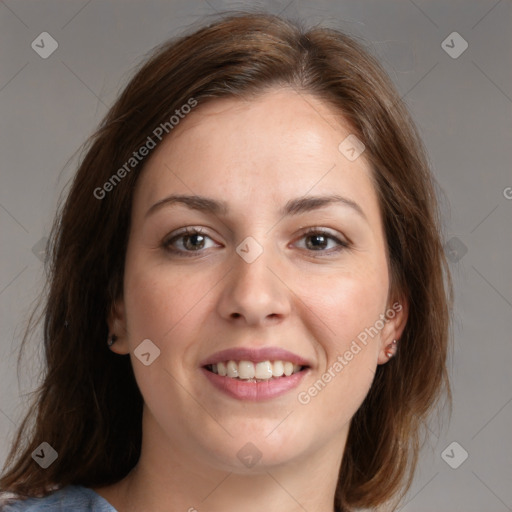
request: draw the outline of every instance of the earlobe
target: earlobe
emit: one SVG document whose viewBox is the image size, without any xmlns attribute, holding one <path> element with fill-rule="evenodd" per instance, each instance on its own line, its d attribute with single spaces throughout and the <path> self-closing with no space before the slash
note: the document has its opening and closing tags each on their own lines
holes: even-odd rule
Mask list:
<svg viewBox="0 0 512 512">
<path fill-rule="evenodd" d="M 113 304 L 110 311 L 107 322 L 109 327 L 109 333 L 107 341 L 107 344 L 110 350 L 121 355 L 129 354 L 129 349 L 127 339 L 127 334 L 125 317 L 124 302 L 120 299 Z"/>
<path fill-rule="evenodd" d="M 113 334 L 112 334 L 110 335 L 109 336 L 108 341 L 107 343 L 110 348 L 117 340 L 117 335 Z"/>
<path fill-rule="evenodd" d="M 400 342 L 399 341 L 407 322 L 408 314 L 408 304 L 404 299 L 394 302 L 392 306 L 386 312 L 386 318 L 388 319 L 381 335 L 381 344 L 377 364 L 382 364 L 386 363 L 396 356 L 398 351 L 400 348 Z"/>
<path fill-rule="evenodd" d="M 394 339 L 391 344 L 390 344 L 386 347 L 385 354 L 388 359 L 390 359 L 396 355 L 397 345 L 397 341 L 398 340 Z"/>
</svg>

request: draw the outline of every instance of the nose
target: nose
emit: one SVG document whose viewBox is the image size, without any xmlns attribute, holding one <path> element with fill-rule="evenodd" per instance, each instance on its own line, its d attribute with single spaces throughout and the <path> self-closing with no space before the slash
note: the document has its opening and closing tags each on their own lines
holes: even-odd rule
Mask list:
<svg viewBox="0 0 512 512">
<path fill-rule="evenodd" d="M 282 280 L 276 259 L 270 250 L 265 250 L 255 261 L 248 263 L 234 252 L 232 270 L 223 281 L 223 288 L 218 303 L 218 311 L 221 317 L 233 323 L 250 326 L 261 326 L 271 323 L 277 323 L 289 315 L 291 308 L 290 297 L 291 291 Z"/>
</svg>

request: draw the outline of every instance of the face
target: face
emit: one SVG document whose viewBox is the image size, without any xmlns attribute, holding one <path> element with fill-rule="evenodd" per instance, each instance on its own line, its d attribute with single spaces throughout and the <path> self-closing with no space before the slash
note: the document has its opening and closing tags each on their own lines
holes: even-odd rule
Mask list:
<svg viewBox="0 0 512 512">
<path fill-rule="evenodd" d="M 224 99 L 197 106 L 154 151 L 139 180 L 135 191 L 125 270 L 124 293 L 108 323 L 119 338 L 112 349 L 121 354 L 129 353 L 144 402 L 144 449 L 197 461 L 227 470 L 246 471 L 244 456 L 261 454 L 265 467 L 298 462 L 321 452 L 342 452 L 350 421 L 370 388 L 377 365 L 386 362 L 385 348 L 401 334 L 406 312 L 391 299 L 385 236 L 376 193 L 364 153 L 353 161 L 338 149 L 352 129 L 320 99 L 279 88 L 252 100 Z"/>
</svg>

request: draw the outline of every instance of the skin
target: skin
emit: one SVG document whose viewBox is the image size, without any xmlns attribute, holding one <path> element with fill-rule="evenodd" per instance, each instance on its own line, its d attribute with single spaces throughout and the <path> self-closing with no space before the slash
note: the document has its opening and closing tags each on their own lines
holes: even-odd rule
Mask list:
<svg viewBox="0 0 512 512">
<path fill-rule="evenodd" d="M 407 317 L 407 304 L 386 324 L 308 404 L 300 404 L 296 395 L 312 386 L 350 346 L 363 329 L 373 326 L 397 298 L 391 298 L 385 237 L 377 197 L 364 153 L 352 163 L 337 148 L 351 132 L 350 126 L 319 99 L 281 87 L 250 101 L 229 98 L 200 105 L 153 151 L 135 191 L 125 271 L 124 295 L 116 304 L 108 326 L 119 337 L 111 349 L 119 354 L 129 354 L 144 399 L 142 455 L 138 464 L 126 478 L 112 486 L 94 489 L 120 511 L 242 510 L 247 511 L 332 511 L 338 473 L 350 422 L 370 388 L 377 365 L 387 363 L 386 347 L 401 334 Z M 309 359 L 312 367 L 299 387 L 280 397 L 262 402 L 239 401 L 216 390 L 199 370 L 201 360 L 219 350 L 243 346 L 256 347 L 279 346 Z M 340 203 L 284 217 L 278 211 L 292 198 L 338 194 L 358 204 L 363 213 Z M 152 205 L 171 194 L 199 195 L 226 202 L 230 212 L 223 214 L 206 213 L 178 203 L 168 204 L 145 216 Z M 170 253 L 164 244 L 184 226 L 202 228 L 204 239 L 174 239 L 173 246 L 191 257 Z M 149 339 L 162 351 L 152 364 L 144 366 L 133 353 L 143 339 Z M 247 264 L 234 250 L 249 235 L 264 249 L 255 261 Z M 250 469 L 236 455 L 248 441 L 257 447 L 262 459 Z M 346 248 L 329 238 L 315 251 L 316 234 L 304 235 L 306 228 L 320 228 L 350 245 Z"/>
</svg>

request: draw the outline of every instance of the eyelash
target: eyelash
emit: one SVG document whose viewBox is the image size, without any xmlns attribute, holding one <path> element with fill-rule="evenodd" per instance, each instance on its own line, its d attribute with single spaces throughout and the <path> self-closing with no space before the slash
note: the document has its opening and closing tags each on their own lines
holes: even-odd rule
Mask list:
<svg viewBox="0 0 512 512">
<path fill-rule="evenodd" d="M 193 257 L 198 253 L 200 253 L 201 249 L 194 251 L 186 251 L 177 249 L 172 246 L 172 243 L 179 239 L 196 235 L 201 235 L 211 239 L 201 228 L 186 228 L 171 237 L 164 240 L 162 245 L 165 250 L 178 256 Z M 348 242 L 341 240 L 324 229 L 320 228 L 312 227 L 302 234 L 301 239 L 314 235 L 320 235 L 336 242 L 339 246 L 334 249 L 326 250 L 307 250 L 312 253 L 319 253 L 317 257 L 325 257 L 325 255 L 332 255 L 350 247 Z"/>
</svg>

